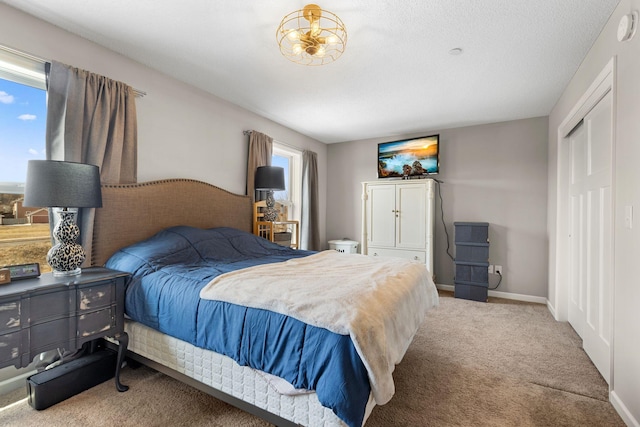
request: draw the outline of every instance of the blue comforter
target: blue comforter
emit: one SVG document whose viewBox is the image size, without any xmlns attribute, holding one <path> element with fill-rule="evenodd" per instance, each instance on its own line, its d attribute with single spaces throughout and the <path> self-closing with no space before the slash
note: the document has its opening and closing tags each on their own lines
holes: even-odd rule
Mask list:
<svg viewBox="0 0 640 427">
<path fill-rule="evenodd" d="M 321 404 L 329 408 L 349 426 L 361 426 L 370 390 L 367 372 L 349 336 L 335 334 L 325 329 L 311 326 L 292 318 L 271 312 L 217 301 L 199 299 L 200 290 L 215 277 L 226 272 L 261 264 L 280 262 L 292 258 L 308 256 L 314 252 L 295 250 L 278 245 L 248 233 L 229 228 L 201 229 L 182 226 L 167 229 L 146 240 L 120 250 L 109 259 L 106 267 L 131 273 L 132 277 L 127 287 L 125 309 L 129 317 L 152 328 L 197 346 L 229 356 L 239 363 L 284 378 L 297 388 L 315 390 Z"/>
</svg>

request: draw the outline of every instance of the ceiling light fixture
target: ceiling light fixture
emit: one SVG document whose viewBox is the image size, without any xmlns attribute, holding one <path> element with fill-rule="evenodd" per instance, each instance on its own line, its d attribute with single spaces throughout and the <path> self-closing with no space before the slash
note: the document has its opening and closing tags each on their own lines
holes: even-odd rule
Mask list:
<svg viewBox="0 0 640 427">
<path fill-rule="evenodd" d="M 282 54 L 291 61 L 300 64 L 314 66 L 328 64 L 338 59 L 344 52 L 347 40 L 347 34 L 345 26 L 339 17 L 333 13 L 321 9 L 318 5 L 308 4 L 303 9 L 295 11 L 285 16 L 276 30 L 276 38 Z"/>
</svg>

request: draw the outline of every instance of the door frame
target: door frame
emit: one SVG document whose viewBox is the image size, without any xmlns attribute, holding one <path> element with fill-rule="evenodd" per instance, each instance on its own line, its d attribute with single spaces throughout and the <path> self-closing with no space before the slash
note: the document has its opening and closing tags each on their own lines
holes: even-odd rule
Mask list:
<svg viewBox="0 0 640 427">
<path fill-rule="evenodd" d="M 549 307 L 557 321 L 568 321 L 569 293 L 569 225 L 569 193 L 568 186 L 570 178 L 570 163 L 569 140 L 568 135 L 575 127 L 610 91 L 612 95 L 612 155 L 611 159 L 612 181 L 612 216 L 613 220 L 611 232 L 612 243 L 611 248 L 612 263 L 615 263 L 614 251 L 615 201 L 615 174 L 616 108 L 615 76 L 616 72 L 615 57 L 612 57 L 558 127 L 557 136 L 558 143 L 557 148 L 556 228 L 555 239 L 556 243 L 555 266 L 555 307 Z M 614 300 L 615 268 L 612 264 L 611 281 L 611 290 L 612 306 L 610 312 L 612 329 L 613 325 Z M 612 390 L 613 374 L 613 333 L 611 345 L 610 388 Z"/>
</svg>

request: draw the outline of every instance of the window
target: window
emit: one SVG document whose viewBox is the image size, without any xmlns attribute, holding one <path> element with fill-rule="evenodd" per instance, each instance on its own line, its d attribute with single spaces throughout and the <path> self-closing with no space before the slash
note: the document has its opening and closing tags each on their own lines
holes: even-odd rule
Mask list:
<svg viewBox="0 0 640 427">
<path fill-rule="evenodd" d="M 0 265 L 12 265 L 26 263 L 39 262 L 43 271 L 51 271 L 46 262 L 46 253 L 51 246 L 49 234 L 48 216 L 45 209 L 24 208 L 21 202 L 23 197 L 27 163 L 30 159 L 45 159 L 46 101 L 44 63 L 11 50 L 0 47 L 0 245 Z"/>
<path fill-rule="evenodd" d="M 302 153 L 298 150 L 289 147 L 281 143 L 273 141 L 272 166 L 284 167 L 285 179 L 285 191 L 274 191 L 274 198 L 280 203 L 288 207 L 288 218 L 294 220 L 300 220 L 301 214 L 300 206 L 301 202 L 302 157 Z"/>
</svg>

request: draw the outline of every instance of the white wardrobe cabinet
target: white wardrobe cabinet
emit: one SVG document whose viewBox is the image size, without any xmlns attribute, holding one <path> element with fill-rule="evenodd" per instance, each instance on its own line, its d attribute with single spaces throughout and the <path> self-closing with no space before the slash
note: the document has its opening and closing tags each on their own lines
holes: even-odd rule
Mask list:
<svg viewBox="0 0 640 427">
<path fill-rule="evenodd" d="M 394 256 L 424 262 L 428 270 L 433 274 L 434 203 L 434 193 L 435 189 L 433 180 L 429 179 L 415 180 L 376 181 L 362 182 L 362 254 L 377 256 Z"/>
</svg>

